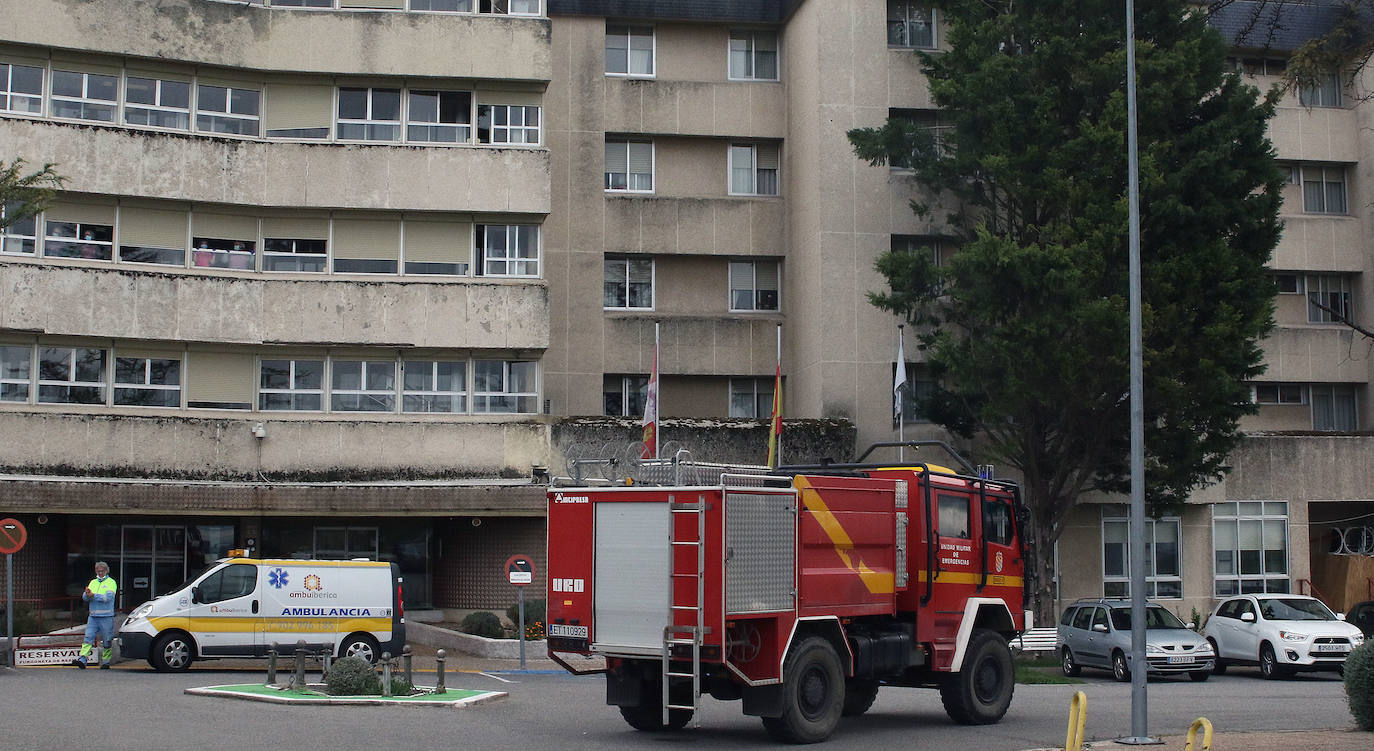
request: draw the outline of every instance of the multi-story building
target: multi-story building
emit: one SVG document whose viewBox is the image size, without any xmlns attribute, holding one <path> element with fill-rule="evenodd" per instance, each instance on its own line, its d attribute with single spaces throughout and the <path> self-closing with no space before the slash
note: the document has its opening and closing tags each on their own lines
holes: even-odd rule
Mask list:
<svg viewBox="0 0 1374 751">
<path fill-rule="evenodd" d="M 18 556 L 20 597 L 41 597 L 77 588 L 96 557 L 110 559 L 129 599 L 164 589 L 206 559 L 243 545 L 269 555 L 366 556 L 401 561 L 413 604 L 488 608 L 509 600 L 495 568 L 513 551 L 541 556 L 543 473 L 561 472 L 577 441 L 633 436 L 659 335 L 664 435 L 707 457 L 761 461 L 780 342 L 786 416 L 802 420 L 784 440 L 784 459 L 841 457 L 857 444 L 896 438 L 891 405 L 898 321 L 865 301 L 883 283 L 872 262 L 887 249 L 958 249 L 911 212 L 909 172 L 856 160 L 845 132 L 898 116 L 941 127 L 914 51 L 944 45 L 940 16 L 920 3 L 891 0 L 672 0 L 270 0 L 0 1 L 11 23 L 0 29 L 0 158 L 56 163 L 68 182 L 43 216 L 8 228 L 0 244 L 0 507 L 30 524 L 31 546 Z M 1261 410 L 1226 482 L 1198 493 L 1183 517 L 1152 522 L 1150 593 L 1185 612 L 1231 590 L 1298 588 L 1316 575 L 1327 522 L 1374 512 L 1374 440 L 1358 431 L 1368 423 L 1369 343 L 1309 299 L 1363 320 L 1359 301 L 1373 294 L 1364 246 L 1368 211 L 1358 197 L 1367 113 L 1354 91 L 1335 85 L 1283 102 L 1271 134 L 1293 177 L 1285 195 L 1286 234 L 1275 260 L 1280 326 L 1268 344 L 1271 369 L 1254 388 Z M 1078 508 L 1061 549 L 1062 597 L 1123 593 L 1126 540 L 1118 506 L 1104 501 Z M 1259 85 L 1277 81 L 1284 52 L 1237 50 L 1241 66 Z M 908 404 L 906 438 L 943 437 Z M 906 346 L 915 392 L 927 380 L 913 346 Z"/>
</svg>

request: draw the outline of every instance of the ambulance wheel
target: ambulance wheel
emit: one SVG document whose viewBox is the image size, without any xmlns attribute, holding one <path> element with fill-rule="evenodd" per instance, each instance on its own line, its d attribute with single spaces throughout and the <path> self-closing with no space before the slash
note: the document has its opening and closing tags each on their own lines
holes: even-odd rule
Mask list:
<svg viewBox="0 0 1374 751">
<path fill-rule="evenodd" d="M 783 713 L 780 717 L 765 717 L 761 719 L 767 732 L 776 740 L 791 743 L 813 743 L 825 740 L 835 729 L 843 712 L 845 678 L 838 655 L 829 641 L 819 636 L 811 636 L 802 640 L 791 648 L 784 664 Z"/>
<path fill-rule="evenodd" d="M 949 717 L 960 724 L 971 725 L 991 724 L 1001 720 L 1009 707 L 1014 689 L 1014 669 L 1007 641 L 996 632 L 987 629 L 975 628 L 968 643 L 961 671 L 947 675 L 940 687 L 942 703 Z"/>
<path fill-rule="evenodd" d="M 379 646 L 375 639 L 365 634 L 355 634 L 348 637 L 340 644 L 338 657 L 358 657 L 371 664 L 376 664 L 379 656 Z"/>
<path fill-rule="evenodd" d="M 153 643 L 148 659 L 153 668 L 161 672 L 184 672 L 188 670 L 192 662 L 195 649 L 194 644 L 188 636 L 179 632 L 169 632 L 158 637 Z"/>
<path fill-rule="evenodd" d="M 879 682 L 872 680 L 851 679 L 846 682 L 846 688 L 842 716 L 860 716 L 869 710 L 876 699 L 879 688 Z"/>
</svg>

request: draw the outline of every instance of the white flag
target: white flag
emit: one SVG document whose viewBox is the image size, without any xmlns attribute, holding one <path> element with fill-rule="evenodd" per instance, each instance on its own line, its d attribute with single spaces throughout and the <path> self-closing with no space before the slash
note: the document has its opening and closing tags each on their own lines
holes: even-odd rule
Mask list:
<svg viewBox="0 0 1374 751">
<path fill-rule="evenodd" d="M 899 326 L 899 343 L 893 389 L 894 406 L 893 411 L 893 419 L 898 421 L 902 417 L 903 409 L 901 390 L 907 381 L 907 377 L 901 333 L 901 329 Z"/>
</svg>

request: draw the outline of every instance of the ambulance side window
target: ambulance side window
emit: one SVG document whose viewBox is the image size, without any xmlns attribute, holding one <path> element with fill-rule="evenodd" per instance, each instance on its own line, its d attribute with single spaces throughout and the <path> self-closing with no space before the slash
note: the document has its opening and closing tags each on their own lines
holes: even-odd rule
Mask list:
<svg viewBox="0 0 1374 751">
<path fill-rule="evenodd" d="M 203 580 L 199 586 L 199 602 L 208 604 L 249 595 L 256 589 L 257 579 L 257 567 L 253 565 L 238 564 L 225 567 Z"/>
<path fill-rule="evenodd" d="M 965 496 L 950 495 L 940 494 L 938 498 L 938 507 L 939 513 L 938 528 L 940 536 L 957 538 L 970 539 L 970 499 Z"/>
</svg>

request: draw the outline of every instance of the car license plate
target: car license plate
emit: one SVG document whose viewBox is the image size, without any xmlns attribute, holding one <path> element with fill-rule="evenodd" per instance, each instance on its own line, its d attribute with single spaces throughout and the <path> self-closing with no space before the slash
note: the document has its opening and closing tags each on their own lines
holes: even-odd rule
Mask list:
<svg viewBox="0 0 1374 751">
<path fill-rule="evenodd" d="M 1190 664 L 1194 663 L 1195 659 L 1193 656 L 1169 656 L 1167 659 L 1169 664 Z"/>
<path fill-rule="evenodd" d="M 1314 646 L 1315 651 L 1320 652 L 1333 652 L 1342 653 L 1350 651 L 1350 647 L 1346 645 L 1336 644 L 1319 644 Z"/>
<path fill-rule="evenodd" d="M 587 639 L 589 634 L 588 627 L 583 625 L 550 624 L 548 628 L 548 635 L 555 637 L 565 637 Z"/>
</svg>

